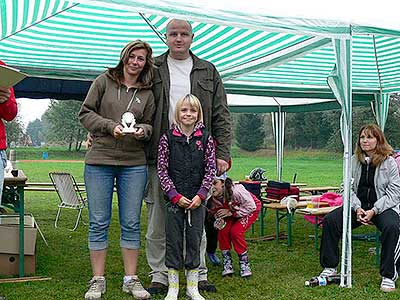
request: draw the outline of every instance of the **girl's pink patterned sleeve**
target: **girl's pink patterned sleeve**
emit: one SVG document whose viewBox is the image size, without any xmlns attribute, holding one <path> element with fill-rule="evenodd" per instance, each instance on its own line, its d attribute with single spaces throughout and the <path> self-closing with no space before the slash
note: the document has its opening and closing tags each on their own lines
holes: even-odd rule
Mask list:
<svg viewBox="0 0 400 300">
<path fill-rule="evenodd" d="M 168 174 L 169 162 L 169 149 L 168 140 L 166 134 L 163 134 L 159 141 L 158 152 L 157 171 L 160 182 L 160 185 L 163 191 L 171 201 L 175 197 L 179 195 L 171 179 Z"/>
<path fill-rule="evenodd" d="M 251 193 L 241 184 L 234 184 L 232 188 L 233 194 L 233 216 L 236 217 L 244 217 L 251 214 L 251 213 L 255 211 L 256 207 L 256 205 L 253 198 Z"/>
</svg>

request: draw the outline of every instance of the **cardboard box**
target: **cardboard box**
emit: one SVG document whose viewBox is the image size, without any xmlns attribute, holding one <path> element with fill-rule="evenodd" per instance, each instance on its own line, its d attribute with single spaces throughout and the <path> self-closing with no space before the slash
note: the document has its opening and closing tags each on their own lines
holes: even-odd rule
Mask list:
<svg viewBox="0 0 400 300">
<path fill-rule="evenodd" d="M 17 254 L 4 254 L 0 253 L 0 275 L 19 275 L 19 255 Z M 25 275 L 31 274 L 35 273 L 36 261 L 36 255 L 25 255 L 24 258 L 24 271 Z"/>
<path fill-rule="evenodd" d="M 9 215 L 0 215 L 0 225 L 19 225 L 19 215 L 11 214 Z M 24 226 L 34 228 L 35 226 L 35 221 L 33 216 L 31 215 L 25 215 L 24 218 Z"/>
<path fill-rule="evenodd" d="M 10 225 L 4 226 L 6 225 L 0 225 L 0 253 L 11 254 L 19 254 L 19 227 Z M 24 255 L 34 255 L 35 251 L 37 232 L 37 228 L 29 228 L 25 227 L 24 234 Z"/>
<path fill-rule="evenodd" d="M 0 253 L 11 254 L 19 254 L 19 219 L 14 215 L 0 215 Z M 24 255 L 34 255 L 36 243 L 37 231 L 34 220 L 32 216 L 27 215 L 24 220 L 26 220 L 24 234 Z"/>
<path fill-rule="evenodd" d="M 19 275 L 19 217 L 16 215 L 0 215 L 0 275 Z M 24 222 L 25 222 L 24 233 L 24 258 L 25 274 L 31 274 L 35 272 L 36 260 L 35 254 L 37 230 L 33 216 L 25 215 Z"/>
</svg>

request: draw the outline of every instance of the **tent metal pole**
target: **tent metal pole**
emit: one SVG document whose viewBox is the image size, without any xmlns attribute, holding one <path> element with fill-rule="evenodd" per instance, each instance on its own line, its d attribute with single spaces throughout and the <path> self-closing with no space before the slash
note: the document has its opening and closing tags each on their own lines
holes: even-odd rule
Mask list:
<svg viewBox="0 0 400 300">
<path fill-rule="evenodd" d="M 351 225 L 351 205 L 350 205 L 352 168 L 351 164 L 352 148 L 352 83 L 351 79 L 352 67 L 352 61 L 351 46 L 352 42 L 351 35 L 347 38 L 337 39 L 333 39 L 333 43 L 335 52 L 336 64 L 332 73 L 328 78 L 328 84 L 342 108 L 341 120 L 340 120 L 342 140 L 344 146 L 343 169 L 343 217 L 341 269 L 341 287 L 351 287 L 352 283 L 352 267 L 351 260 L 352 256 Z"/>
<path fill-rule="evenodd" d="M 282 111 L 282 109 L 281 105 L 278 100 L 274 97 L 272 97 L 277 104 L 278 106 L 278 111 L 272 113 L 272 120 L 274 132 L 275 143 L 276 157 L 277 175 L 278 181 L 282 181 L 283 158 L 284 139 L 285 121 L 285 115 L 286 113 Z"/>
</svg>

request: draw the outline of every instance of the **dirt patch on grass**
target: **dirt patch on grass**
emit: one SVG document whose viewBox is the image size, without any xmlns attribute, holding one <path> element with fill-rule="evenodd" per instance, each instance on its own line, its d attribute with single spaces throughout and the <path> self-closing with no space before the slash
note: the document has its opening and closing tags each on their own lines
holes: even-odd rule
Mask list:
<svg viewBox="0 0 400 300">
<path fill-rule="evenodd" d="M 77 163 L 82 163 L 85 161 L 81 160 L 51 160 L 47 159 L 45 160 L 41 159 L 43 160 L 18 160 L 18 162 L 60 162 Z"/>
</svg>

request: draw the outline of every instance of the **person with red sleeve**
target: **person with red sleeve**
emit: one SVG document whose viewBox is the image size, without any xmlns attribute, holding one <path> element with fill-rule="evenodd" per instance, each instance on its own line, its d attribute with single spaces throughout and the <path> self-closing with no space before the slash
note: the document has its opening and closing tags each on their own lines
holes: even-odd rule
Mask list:
<svg viewBox="0 0 400 300">
<path fill-rule="evenodd" d="M 17 105 L 14 93 L 13 88 L 0 87 L 0 155 L 1 159 L 0 164 L 0 207 L 1 205 L 1 199 L 3 186 L 4 176 L 4 169 L 6 165 L 7 158 L 6 151 L 7 146 L 6 137 L 6 131 L 5 126 L 3 122 L 3 119 L 7 121 L 12 121 L 16 117 L 18 109 L 17 110 Z M 5 65 L 5 63 L 0 60 L 0 65 Z"/>
</svg>

